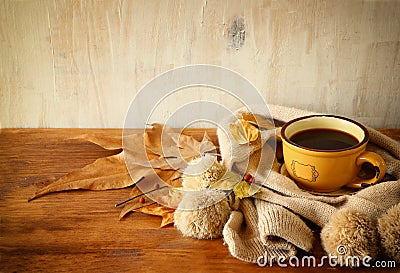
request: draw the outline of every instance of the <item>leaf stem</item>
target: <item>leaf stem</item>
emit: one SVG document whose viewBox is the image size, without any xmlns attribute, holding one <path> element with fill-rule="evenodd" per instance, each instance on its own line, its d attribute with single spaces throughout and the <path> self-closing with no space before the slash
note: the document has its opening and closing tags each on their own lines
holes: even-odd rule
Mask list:
<svg viewBox="0 0 400 273">
<path fill-rule="evenodd" d="M 145 195 L 155 191 L 160 190 L 169 186 L 162 186 L 162 187 L 155 189 L 153 189 L 144 193 L 142 193 L 133 197 L 130 198 L 124 201 L 114 205 L 116 206 L 114 207 L 118 207 L 124 204 L 137 198 Z"/>
<path fill-rule="evenodd" d="M 145 177 L 143 175 L 138 181 L 133 184 L 134 185 L 135 185 L 142 181 Z"/>
</svg>

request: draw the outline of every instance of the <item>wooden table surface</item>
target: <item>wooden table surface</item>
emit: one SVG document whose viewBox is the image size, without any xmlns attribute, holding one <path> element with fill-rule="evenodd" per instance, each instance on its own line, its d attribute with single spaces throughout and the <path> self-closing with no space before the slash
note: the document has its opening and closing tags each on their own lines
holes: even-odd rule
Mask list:
<svg viewBox="0 0 400 273">
<path fill-rule="evenodd" d="M 139 213 L 132 214 L 122 220 L 118 220 L 120 209 L 113 206 L 127 197 L 130 189 L 102 191 L 76 191 L 51 194 L 28 203 L 27 199 L 39 189 L 71 171 L 82 167 L 101 157 L 113 154 L 94 144 L 72 138 L 81 134 L 121 135 L 121 129 L 2 129 L 0 138 L 0 272 L 36 272 L 40 271 L 53 272 L 230 272 L 287 272 L 291 270 L 298 272 L 317 272 L 333 269 L 337 272 L 346 272 L 347 268 L 281 268 L 277 266 L 260 268 L 256 265 L 243 262 L 232 257 L 222 239 L 204 240 L 185 238 L 173 227 L 159 228 L 160 218 Z M 362 268 L 355 271 L 392 272 L 399 272 L 399 265 L 393 269 Z M 400 129 L 387 129 L 380 131 L 400 141 Z M 317 242 L 313 254 L 318 257 L 324 255 L 320 246 Z M 197 138 L 201 136 L 201 132 L 193 131 Z"/>
</svg>

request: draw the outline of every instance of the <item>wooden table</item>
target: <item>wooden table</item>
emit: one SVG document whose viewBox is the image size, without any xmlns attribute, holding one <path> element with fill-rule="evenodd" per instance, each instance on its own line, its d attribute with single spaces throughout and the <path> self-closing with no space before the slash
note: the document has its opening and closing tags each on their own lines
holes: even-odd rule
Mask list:
<svg viewBox="0 0 400 273">
<path fill-rule="evenodd" d="M 77 191 L 51 194 L 28 203 L 27 200 L 34 192 L 71 171 L 82 167 L 101 157 L 113 154 L 87 141 L 70 139 L 84 133 L 92 134 L 121 135 L 121 129 L 2 129 L 0 137 L 0 272 L 35 272 L 39 271 L 98 272 L 277 272 L 288 272 L 289 268 L 281 268 L 277 266 L 260 268 L 256 265 L 243 262 L 232 257 L 221 239 L 209 240 L 200 240 L 185 238 L 173 227 L 159 229 L 160 218 L 135 212 L 119 222 L 118 218 L 120 209 L 113 206 L 127 197 L 130 189 L 102 191 Z M 380 130 L 400 142 L 400 129 Z M 333 268 L 290 268 L 299 272 L 315 272 Z M 362 271 L 387 272 L 398 272 L 399 265 L 395 269 L 362 269 Z M 316 257 L 324 255 L 320 246 L 317 242 L 314 253 Z M 349 269 L 336 267 L 334 272 L 343 272 Z M 200 137 L 201 133 L 194 131 L 195 137 Z M 213 140 L 217 141 L 214 133 Z"/>
</svg>

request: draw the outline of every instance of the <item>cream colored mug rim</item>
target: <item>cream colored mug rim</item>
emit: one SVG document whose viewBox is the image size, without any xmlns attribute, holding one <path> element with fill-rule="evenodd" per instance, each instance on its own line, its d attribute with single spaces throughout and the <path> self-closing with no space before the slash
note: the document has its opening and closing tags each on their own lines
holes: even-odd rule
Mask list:
<svg viewBox="0 0 400 273">
<path fill-rule="evenodd" d="M 283 140 L 292 145 L 302 149 L 318 152 L 339 152 L 356 149 L 357 148 L 363 145 L 368 142 L 369 138 L 369 133 L 365 126 L 356 121 L 353 120 L 342 116 L 334 115 L 325 115 L 321 114 L 323 115 L 313 115 L 303 116 L 289 121 L 282 126 L 281 131 L 281 136 Z M 364 136 L 362 140 L 357 144 L 347 148 L 343 149 L 330 150 L 314 149 L 302 146 L 290 140 L 289 139 L 286 135 L 286 129 L 292 124 L 302 120 L 313 118 L 319 118 L 317 117 L 323 118 L 325 117 L 330 118 L 334 118 L 344 120 L 353 124 L 360 128 L 364 133 Z M 340 128 L 336 129 L 340 131 Z M 320 128 L 321 127 L 314 127 L 316 128 Z M 302 130 L 298 131 L 299 132 Z"/>
</svg>

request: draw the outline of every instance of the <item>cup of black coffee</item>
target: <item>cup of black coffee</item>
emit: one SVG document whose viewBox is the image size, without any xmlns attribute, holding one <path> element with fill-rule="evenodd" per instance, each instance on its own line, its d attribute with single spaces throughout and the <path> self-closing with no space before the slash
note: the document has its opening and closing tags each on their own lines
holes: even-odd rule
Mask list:
<svg viewBox="0 0 400 273">
<path fill-rule="evenodd" d="M 290 121 L 283 126 L 281 131 L 283 147 L 283 152 L 286 168 L 293 179 L 302 186 L 308 189 L 319 192 L 331 192 L 339 189 L 344 186 L 359 188 L 376 183 L 383 178 L 386 170 L 386 166 L 382 157 L 375 153 L 366 151 L 366 147 L 369 139 L 369 134 L 367 129 L 362 125 L 355 121 L 344 117 L 331 115 L 312 115 L 298 118 Z M 364 180 L 358 177 L 362 164 L 368 162 L 374 166 L 376 173 L 375 177 Z"/>
</svg>

